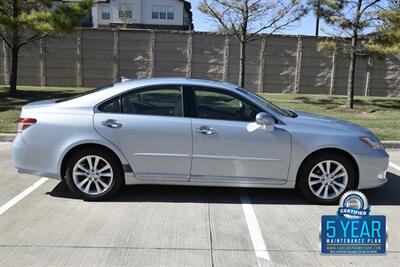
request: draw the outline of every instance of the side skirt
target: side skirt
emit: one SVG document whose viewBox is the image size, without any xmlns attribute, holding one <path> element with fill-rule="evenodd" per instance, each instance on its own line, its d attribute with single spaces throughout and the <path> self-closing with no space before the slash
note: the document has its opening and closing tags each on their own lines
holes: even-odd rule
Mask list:
<svg viewBox="0 0 400 267">
<path fill-rule="evenodd" d="M 296 183 L 282 179 L 266 179 L 250 177 L 242 177 L 238 178 L 226 177 L 193 176 L 189 176 L 190 180 L 174 179 L 166 179 L 166 177 L 158 177 L 153 176 L 152 179 L 139 179 L 135 177 L 134 173 L 125 173 L 125 184 L 128 185 L 146 184 L 159 185 L 175 185 L 198 186 L 209 186 L 230 187 L 234 187 L 275 188 L 294 188 Z"/>
</svg>

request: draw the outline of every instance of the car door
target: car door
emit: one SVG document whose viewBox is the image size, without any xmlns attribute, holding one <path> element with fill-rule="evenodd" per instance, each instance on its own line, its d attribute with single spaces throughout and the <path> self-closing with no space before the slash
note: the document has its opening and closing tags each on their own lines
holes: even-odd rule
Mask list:
<svg viewBox="0 0 400 267">
<path fill-rule="evenodd" d="M 291 137 L 284 124 L 276 124 L 273 131 L 269 131 L 255 123 L 255 116 L 261 110 L 235 93 L 218 89 L 193 87 L 194 116 L 192 120 L 193 142 L 193 148 L 192 165 L 190 181 L 203 180 L 218 182 L 230 182 L 243 184 L 248 183 L 284 183 L 287 179 L 287 175 L 290 161 L 291 149 Z"/>
<path fill-rule="evenodd" d="M 181 86 L 159 86 L 134 90 L 110 100 L 99 106 L 98 110 L 94 116 L 94 122 L 95 128 L 100 134 L 113 143 L 123 152 L 131 165 L 136 178 L 144 180 L 156 180 L 187 181 L 189 177 L 192 149 L 192 135 L 190 118 L 183 117 L 183 92 Z"/>
</svg>

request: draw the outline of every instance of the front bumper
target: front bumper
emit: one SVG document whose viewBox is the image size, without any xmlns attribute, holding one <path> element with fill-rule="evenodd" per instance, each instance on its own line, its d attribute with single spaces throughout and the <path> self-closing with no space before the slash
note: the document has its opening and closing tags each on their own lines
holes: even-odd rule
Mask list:
<svg viewBox="0 0 400 267">
<path fill-rule="evenodd" d="M 354 156 L 357 162 L 359 169 L 359 180 L 358 189 L 365 189 L 378 187 L 383 185 L 387 182 L 386 175 L 386 171 L 389 165 L 389 155 L 383 150 L 372 151 L 372 152 L 368 154 L 355 154 Z"/>
</svg>

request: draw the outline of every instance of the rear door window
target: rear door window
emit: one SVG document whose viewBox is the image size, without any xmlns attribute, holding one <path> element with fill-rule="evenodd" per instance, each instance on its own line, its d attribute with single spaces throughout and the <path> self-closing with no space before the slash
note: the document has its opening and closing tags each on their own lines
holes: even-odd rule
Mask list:
<svg viewBox="0 0 400 267">
<path fill-rule="evenodd" d="M 183 116 L 183 107 L 182 90 L 180 86 L 176 86 L 172 87 L 171 86 L 161 87 L 156 87 L 133 92 L 123 95 L 121 103 L 122 105 L 122 113 L 131 114 L 149 115 L 166 116 Z"/>
<path fill-rule="evenodd" d="M 120 113 L 121 111 L 120 98 L 119 96 L 117 97 L 107 101 L 104 103 L 100 105 L 99 110 L 103 112 L 110 113 Z"/>
</svg>

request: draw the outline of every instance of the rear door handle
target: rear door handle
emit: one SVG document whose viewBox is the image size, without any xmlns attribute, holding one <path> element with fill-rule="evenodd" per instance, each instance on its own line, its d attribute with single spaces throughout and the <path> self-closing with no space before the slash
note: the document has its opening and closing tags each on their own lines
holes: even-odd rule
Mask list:
<svg viewBox="0 0 400 267">
<path fill-rule="evenodd" d="M 112 119 L 107 119 L 109 120 L 103 121 L 100 123 L 105 126 L 110 128 L 114 128 L 114 129 L 123 127 L 123 123 L 120 122 L 116 120 Z"/>
<path fill-rule="evenodd" d="M 216 134 L 218 131 L 216 129 L 206 126 L 202 126 L 198 128 L 193 129 L 196 130 L 194 131 L 205 135 L 207 135 Z"/>
</svg>

